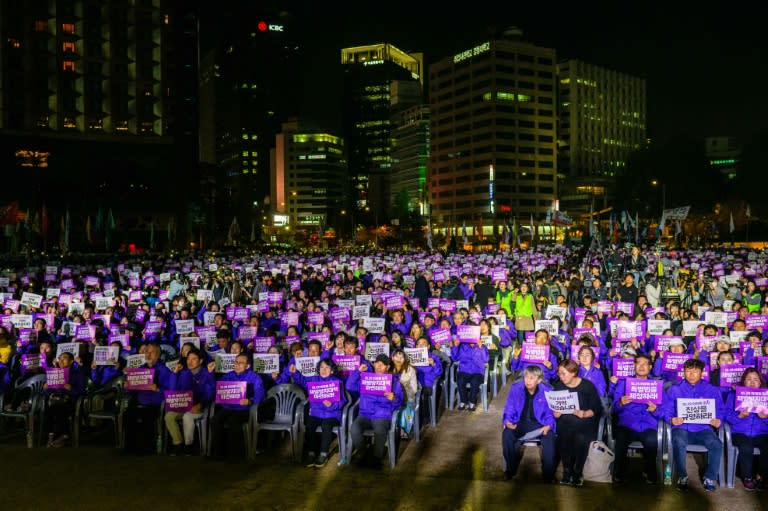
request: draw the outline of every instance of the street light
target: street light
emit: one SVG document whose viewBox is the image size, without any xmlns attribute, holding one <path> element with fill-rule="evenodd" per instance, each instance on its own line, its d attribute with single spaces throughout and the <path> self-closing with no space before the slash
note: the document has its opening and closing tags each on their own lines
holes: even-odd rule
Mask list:
<svg viewBox="0 0 768 511">
<path fill-rule="evenodd" d="M 655 179 L 651 181 L 651 185 L 655 187 L 660 185 L 661 186 L 662 194 L 662 215 L 666 208 L 665 189 L 665 183 L 663 183 Z"/>
</svg>

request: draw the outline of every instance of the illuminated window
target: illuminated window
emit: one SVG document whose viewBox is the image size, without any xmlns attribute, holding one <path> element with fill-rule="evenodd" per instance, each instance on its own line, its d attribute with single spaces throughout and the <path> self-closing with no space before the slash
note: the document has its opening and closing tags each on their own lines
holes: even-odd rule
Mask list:
<svg viewBox="0 0 768 511">
<path fill-rule="evenodd" d="M 44 20 L 39 20 L 35 21 L 34 26 L 35 31 L 42 32 L 46 31 L 47 29 L 47 22 Z"/>
<path fill-rule="evenodd" d="M 73 129 L 71 128 L 76 128 L 76 124 L 74 118 L 70 117 L 64 117 L 64 123 L 63 121 L 64 128 Z"/>
<path fill-rule="evenodd" d="M 62 26 L 62 32 L 70 34 L 74 34 L 75 32 L 75 24 L 71 23 L 63 23 Z"/>
<path fill-rule="evenodd" d="M 13 48 L 17 48 L 16 49 L 20 48 L 21 45 L 19 40 L 14 38 L 9 38 L 8 41 L 9 45 Z"/>
<path fill-rule="evenodd" d="M 76 46 L 74 42 L 70 41 L 64 41 L 62 44 L 62 51 L 66 53 L 66 52 L 70 52 L 72 53 L 76 52 Z"/>
<path fill-rule="evenodd" d="M 166 25 L 168 25 L 170 20 L 169 19 L 169 15 L 167 14 L 166 13 L 163 17 L 163 23 Z"/>
<path fill-rule="evenodd" d="M 251 151 L 250 154 L 251 157 L 257 157 L 258 155 L 259 154 L 255 151 Z"/>
<path fill-rule="evenodd" d="M 75 70 L 75 62 L 71 60 L 64 60 L 62 64 L 63 70 L 66 71 L 70 71 L 74 72 Z"/>
</svg>

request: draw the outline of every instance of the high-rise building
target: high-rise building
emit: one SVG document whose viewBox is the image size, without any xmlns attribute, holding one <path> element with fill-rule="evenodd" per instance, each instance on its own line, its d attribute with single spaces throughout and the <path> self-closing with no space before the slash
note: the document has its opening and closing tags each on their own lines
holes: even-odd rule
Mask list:
<svg viewBox="0 0 768 511">
<path fill-rule="evenodd" d="M 555 50 L 523 42 L 520 30 L 510 28 L 499 39 L 483 42 L 437 62 L 429 67 L 429 103 L 431 111 L 430 156 L 428 171 L 428 187 L 433 227 L 443 232 L 466 223 L 477 236 L 481 227 L 484 235 L 500 232 L 499 216 L 515 216 L 520 220 L 543 215 L 557 196 L 557 172 L 555 126 Z"/>
<path fill-rule="evenodd" d="M 381 43 L 364 46 L 345 48 L 341 50 L 341 62 L 344 73 L 344 82 L 342 115 L 343 129 L 348 145 L 348 159 L 353 201 L 350 205 L 359 211 L 370 210 L 377 218 L 382 218 L 389 205 L 389 195 L 387 190 L 392 164 L 391 134 L 392 130 L 392 91 L 391 86 L 394 81 L 413 82 L 423 88 L 423 55 L 419 53 L 407 53 L 390 44 Z M 396 91 L 405 90 L 402 84 Z"/>
<path fill-rule="evenodd" d="M 240 217 L 239 223 L 249 222 L 255 204 L 261 207 L 270 201 L 270 151 L 274 148 L 275 136 L 281 129 L 281 123 L 296 115 L 300 86 L 299 46 L 290 15 L 282 11 L 263 9 L 256 5 L 219 12 L 212 22 L 219 36 L 213 40 L 211 48 L 202 53 L 200 79 L 200 156 L 203 163 L 219 165 L 223 174 L 220 197 L 228 210 L 221 218 L 225 226 L 233 215 Z"/>
<path fill-rule="evenodd" d="M 736 177 L 741 158 L 741 148 L 736 137 L 726 136 L 705 137 L 705 154 L 711 168 L 712 168 L 723 174 L 729 180 Z"/>
<path fill-rule="evenodd" d="M 278 214 L 278 226 L 285 224 L 285 217 L 290 228 L 300 231 L 322 231 L 331 226 L 338 230 L 342 227 L 345 199 L 347 170 L 343 138 L 295 120 L 283 124 L 281 133 L 277 134 L 272 160 L 272 187 L 271 194 L 273 211 Z"/>
<path fill-rule="evenodd" d="M 646 141 L 646 80 L 577 60 L 570 60 L 558 64 L 559 99 L 558 170 L 565 178 L 561 192 L 561 207 L 570 211 L 588 211 L 591 206 L 596 210 L 607 206 L 613 196 L 612 188 L 616 180 L 623 172 L 628 154 L 642 147 Z"/>
<path fill-rule="evenodd" d="M 3 195 L 13 193 L 19 199 L 45 203 L 54 215 L 67 204 L 84 209 L 109 203 L 115 210 L 170 214 L 183 208 L 178 199 L 183 193 L 167 194 L 197 161 L 195 113 L 196 109 L 197 21 L 196 1 L 166 0 L 36 0 L 22 1 L 1 0 L 0 5 L 0 157 L 0 165 L 10 170 Z"/>
<path fill-rule="evenodd" d="M 421 215 L 425 215 L 427 211 L 426 178 L 427 164 L 429 156 L 429 105 L 420 104 L 397 112 L 393 119 L 392 139 L 393 143 L 390 191 L 390 202 L 395 203 L 402 194 L 407 194 L 407 210 L 416 212 Z"/>
</svg>

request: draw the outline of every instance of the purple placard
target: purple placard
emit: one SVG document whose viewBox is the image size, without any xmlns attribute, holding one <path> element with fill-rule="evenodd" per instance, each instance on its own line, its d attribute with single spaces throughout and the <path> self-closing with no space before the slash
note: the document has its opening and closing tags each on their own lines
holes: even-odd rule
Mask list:
<svg viewBox="0 0 768 511">
<path fill-rule="evenodd" d="M 245 326 L 241 326 L 238 330 L 238 338 L 241 340 L 248 341 L 253 339 L 256 335 L 257 331 L 257 327 Z"/>
<path fill-rule="evenodd" d="M 404 299 L 401 295 L 396 295 L 394 296 L 390 296 L 385 299 L 384 302 L 385 307 L 390 310 L 394 310 L 404 308 L 405 304 Z"/>
<path fill-rule="evenodd" d="M 140 323 L 144 321 L 146 318 L 147 314 L 146 310 L 142 309 L 137 309 L 135 313 L 135 321 Z"/>
<path fill-rule="evenodd" d="M 124 370 L 125 378 L 125 388 L 128 390 L 138 390 L 136 391 L 152 390 L 155 369 L 151 368 L 127 368 Z"/>
<path fill-rule="evenodd" d="M 324 347 L 330 340 L 330 332 L 321 331 L 323 332 L 308 332 L 306 338 L 308 342 L 314 340 L 318 340 Z"/>
<path fill-rule="evenodd" d="M 109 344 L 115 341 L 119 341 L 124 349 L 130 349 L 130 343 L 128 334 L 113 334 L 108 336 L 108 340 Z"/>
<path fill-rule="evenodd" d="M 99 287 L 99 278 L 96 276 L 86 276 L 84 280 L 84 285 L 87 287 Z"/>
<path fill-rule="evenodd" d="M 614 302 L 610 301 L 600 300 L 597 303 L 597 309 L 598 313 L 609 314 L 612 312 L 614 306 Z"/>
<path fill-rule="evenodd" d="M 644 338 L 644 322 L 628 321 L 616 321 L 616 340 L 623 341 L 627 341 L 636 338 L 640 339 Z"/>
<path fill-rule="evenodd" d="M 38 354 L 29 354 L 25 355 L 21 355 L 20 360 L 21 372 L 23 373 L 29 370 L 40 367 L 44 363 L 44 359 Z"/>
<path fill-rule="evenodd" d="M 301 281 L 299 280 L 291 280 L 289 281 L 290 291 L 293 292 L 300 291 L 301 287 Z"/>
<path fill-rule="evenodd" d="M 759 356 L 755 358 L 755 366 L 759 372 L 763 375 L 764 379 L 768 379 L 768 356 Z"/>
<path fill-rule="evenodd" d="M 701 350 L 710 351 L 714 351 L 716 342 L 718 337 L 716 336 L 701 336 L 697 335 L 695 341 L 695 345 L 697 349 Z"/>
<path fill-rule="evenodd" d="M 392 391 L 392 373 L 378 373 L 364 372 L 360 374 L 360 394 L 383 395 Z"/>
<path fill-rule="evenodd" d="M 360 367 L 361 361 L 361 357 L 358 355 L 333 355 L 332 358 L 333 361 L 337 366 L 339 370 L 342 375 L 346 376 L 355 371 Z"/>
<path fill-rule="evenodd" d="M 193 406 L 193 391 L 164 391 L 164 395 L 166 411 L 178 413 L 185 413 L 191 410 Z"/>
<path fill-rule="evenodd" d="M 67 290 L 75 288 L 75 287 L 74 283 L 72 279 L 65 279 L 63 280 L 62 280 L 59 287 L 63 290 Z"/>
<path fill-rule="evenodd" d="M 728 387 L 740 384 L 741 378 L 744 371 L 751 366 L 739 364 L 728 364 L 720 366 L 720 382 L 713 382 L 723 387 Z"/>
<path fill-rule="evenodd" d="M 26 346 L 30 344 L 34 340 L 36 340 L 37 336 L 35 329 L 23 328 L 18 331 L 19 332 L 17 340 L 17 346 Z"/>
<path fill-rule="evenodd" d="M 682 341 L 682 337 L 676 336 L 656 336 L 654 340 L 654 350 L 658 353 L 665 351 L 669 351 L 670 344 L 673 340 L 678 339 Z"/>
<path fill-rule="evenodd" d="M 128 298 L 129 302 L 141 302 L 143 298 L 142 292 L 138 290 L 134 291 L 130 291 L 128 294 Z"/>
<path fill-rule="evenodd" d="M 550 350 L 550 345 L 539 345 L 531 343 L 523 343 L 521 349 L 520 356 L 520 360 L 524 362 L 531 362 L 535 363 L 547 361 L 549 360 Z"/>
<path fill-rule="evenodd" d="M 69 367 L 65 368 L 46 368 L 46 383 L 48 389 L 63 389 L 65 385 L 69 383 Z"/>
<path fill-rule="evenodd" d="M 635 375 L 635 368 L 634 359 L 630 358 L 612 358 L 612 371 L 613 375 L 620 379 L 629 378 L 633 378 Z"/>
<path fill-rule="evenodd" d="M 626 378 L 626 390 L 625 395 L 629 397 L 633 402 L 646 403 L 651 402 L 657 405 L 662 404 L 663 386 L 663 380 L 642 379 L 634 378 Z"/>
<path fill-rule="evenodd" d="M 590 328 L 579 327 L 573 329 L 573 339 L 578 340 L 581 335 L 586 334 L 590 334 L 594 340 L 598 340 L 599 336 L 596 329 L 594 327 Z"/>
<path fill-rule="evenodd" d="M 577 324 L 581 323 L 585 317 L 587 312 L 588 312 L 588 309 L 584 308 L 576 308 L 574 311 L 574 317 Z"/>
<path fill-rule="evenodd" d="M 350 320 L 350 310 L 347 308 L 337 308 L 332 309 L 327 313 L 332 322 L 339 322 L 348 323 Z"/>
<path fill-rule="evenodd" d="M 270 347 L 275 344 L 275 338 L 271 336 L 266 337 L 260 336 L 253 338 L 253 351 L 256 353 L 267 353 Z"/>
<path fill-rule="evenodd" d="M 75 340 L 87 341 L 91 341 L 95 339 L 95 333 L 96 327 L 89 325 L 77 325 L 75 335 Z"/>
<path fill-rule="evenodd" d="M 283 296 L 281 292 L 268 292 L 267 299 L 270 306 L 281 306 L 283 302 Z"/>
<path fill-rule="evenodd" d="M 456 311 L 457 307 L 456 300 L 440 299 L 439 306 L 440 310 L 452 313 Z"/>
<path fill-rule="evenodd" d="M 216 381 L 216 393 L 215 404 L 232 405 L 240 405 L 240 401 L 246 398 L 247 382 L 243 381 Z"/>
<path fill-rule="evenodd" d="M 463 324 L 457 326 L 457 336 L 460 341 L 464 343 L 477 343 L 480 339 L 480 326 L 467 325 Z"/>
<path fill-rule="evenodd" d="M 246 307 L 236 307 L 234 311 L 233 318 L 236 321 L 243 323 L 247 322 L 250 318 L 250 310 Z"/>
<path fill-rule="evenodd" d="M 768 325 L 768 316 L 758 315 L 751 315 L 746 318 L 746 329 L 750 331 L 758 329 L 765 329 Z"/>
<path fill-rule="evenodd" d="M 750 413 L 768 413 L 768 388 L 753 388 L 737 386 L 735 389 L 735 398 L 734 407 L 735 411 L 747 411 Z"/>
<path fill-rule="evenodd" d="M 440 304 L 440 300 L 439 298 L 429 297 L 427 300 L 427 308 L 431 310 L 431 309 L 438 308 L 439 310 Z"/>
<path fill-rule="evenodd" d="M 693 358 L 692 354 L 685 353 L 679 354 L 666 351 L 662 353 L 662 371 L 673 371 L 675 372 L 681 370 L 685 361 Z"/>
<path fill-rule="evenodd" d="M 156 320 L 151 320 L 146 323 L 144 330 L 144 335 L 155 334 L 159 334 L 162 326 L 162 321 Z"/>
<path fill-rule="evenodd" d="M 320 311 L 313 311 L 311 312 L 307 312 L 307 321 L 309 325 L 323 325 L 325 320 L 324 312 Z"/>
<path fill-rule="evenodd" d="M 434 345 L 435 344 L 444 344 L 450 342 L 451 338 L 451 331 L 447 327 L 442 329 L 436 329 L 431 332 L 430 337 Z"/>
<path fill-rule="evenodd" d="M 616 301 L 615 304 L 617 312 L 620 311 L 626 314 L 631 317 L 634 315 L 634 305 L 635 304 L 631 303 Z"/>
<path fill-rule="evenodd" d="M 340 389 L 340 380 L 331 380 L 329 381 L 311 381 L 307 383 L 308 399 L 310 403 L 321 403 L 325 401 L 329 401 L 332 403 L 336 403 L 340 401 L 341 394 Z"/>
</svg>

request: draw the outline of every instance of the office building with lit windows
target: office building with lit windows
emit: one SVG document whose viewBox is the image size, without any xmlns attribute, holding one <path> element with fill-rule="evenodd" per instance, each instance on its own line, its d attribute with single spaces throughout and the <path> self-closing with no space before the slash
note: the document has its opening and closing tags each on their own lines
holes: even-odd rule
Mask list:
<svg viewBox="0 0 768 511">
<path fill-rule="evenodd" d="M 407 195 L 407 207 L 410 212 L 416 212 L 420 215 L 426 215 L 428 210 L 426 191 L 426 174 L 429 155 L 429 105 L 420 104 L 399 111 L 393 116 L 392 133 L 392 164 L 390 176 L 390 204 L 395 203 L 402 194 Z"/>
<path fill-rule="evenodd" d="M 564 177 L 560 205 L 563 209 L 588 212 L 591 206 L 596 211 L 609 205 L 614 194 L 613 187 L 617 177 L 623 173 L 628 155 L 633 151 L 640 149 L 646 142 L 646 83 L 643 79 L 576 60 L 569 60 L 558 64 L 559 117 L 558 136 L 559 145 L 558 160 L 559 171 Z"/>
<path fill-rule="evenodd" d="M 555 50 L 524 42 L 520 30 L 510 29 L 497 39 L 483 42 L 431 65 L 429 69 L 430 141 L 430 156 L 428 168 L 428 190 L 433 228 L 443 233 L 466 222 L 469 235 L 500 233 L 500 218 L 514 216 L 527 223 L 531 215 L 542 218 L 557 196 L 555 73 Z"/>
<path fill-rule="evenodd" d="M 736 137 L 724 136 L 705 137 L 705 155 L 711 168 L 722 174 L 729 180 L 736 178 L 741 158 L 741 148 Z"/>
<path fill-rule="evenodd" d="M 347 179 L 347 169 L 344 142 L 342 138 L 297 120 L 292 120 L 283 124 L 281 132 L 277 134 L 272 158 L 271 187 L 273 218 L 261 219 L 277 227 L 287 227 L 296 231 L 317 232 L 332 226 L 338 233 L 347 212 L 344 208 Z"/>
<path fill-rule="evenodd" d="M 0 134 L 2 150 L 0 161 L 15 189 L 21 196 L 33 190 L 37 196 L 49 195 L 48 208 L 64 207 L 65 201 L 74 208 L 119 199 L 114 208 L 141 210 L 154 203 L 152 211 L 184 208 L 166 192 L 184 168 L 197 163 L 197 86 L 193 86 L 197 71 L 197 13 L 194 5 L 174 0 L 47 0 L 13 1 L 0 1 Z"/>
<path fill-rule="evenodd" d="M 219 200 L 219 217 L 225 217 L 224 226 L 236 216 L 241 225 L 248 225 L 256 219 L 257 212 L 270 202 L 270 152 L 274 147 L 276 134 L 280 132 L 282 122 L 296 116 L 300 84 L 299 43 L 292 16 L 287 12 L 262 9 L 256 4 L 218 13 L 216 23 L 229 28 L 226 36 L 217 38 L 211 47 L 203 51 L 200 67 L 200 153 L 201 161 L 218 167 L 223 175 L 217 193 Z"/>
<path fill-rule="evenodd" d="M 419 53 L 408 53 L 386 43 L 341 49 L 341 62 L 343 71 L 342 116 L 343 130 L 347 142 L 349 171 L 352 188 L 352 205 L 359 211 L 370 211 L 372 216 L 381 217 L 388 209 L 390 196 L 386 184 L 391 182 L 392 154 L 391 140 L 392 130 L 392 83 L 396 81 L 417 83 L 420 91 L 423 86 L 423 55 Z"/>
</svg>

